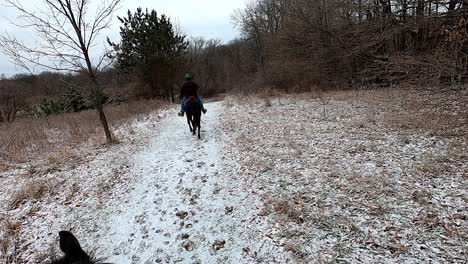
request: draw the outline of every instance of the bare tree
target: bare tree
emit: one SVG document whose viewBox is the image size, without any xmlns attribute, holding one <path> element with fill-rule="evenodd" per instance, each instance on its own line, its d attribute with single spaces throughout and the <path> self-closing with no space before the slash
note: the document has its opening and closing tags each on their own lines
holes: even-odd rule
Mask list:
<svg viewBox="0 0 468 264">
<path fill-rule="evenodd" d="M 36 45 L 32 46 L 18 39 L 14 35 L 8 34 L 0 37 L 0 46 L 5 54 L 9 56 L 13 62 L 30 72 L 36 67 L 54 71 L 86 73 L 89 78 L 90 84 L 88 90 L 90 98 L 99 114 L 101 123 L 105 133 L 107 143 L 112 143 L 113 139 L 109 127 L 104 110 L 106 99 L 102 86 L 98 81 L 98 75 L 101 69 L 108 65 L 107 54 L 95 58 L 91 56 L 95 51 L 99 34 L 109 27 L 114 12 L 118 7 L 121 0 L 100 0 L 96 7 L 91 0 L 41 0 L 42 9 L 32 10 L 22 5 L 20 0 L 5 0 L 8 6 L 19 11 L 20 15 L 17 22 L 12 22 L 15 26 L 32 30 L 39 37 Z"/>
<path fill-rule="evenodd" d="M 16 119 L 18 111 L 20 110 L 20 107 L 24 106 L 24 101 L 19 99 L 17 92 L 17 88 L 15 84 L 11 83 L 8 83 L 5 77 L 1 75 L 0 82 L 0 122 L 6 122 L 11 123 Z"/>
<path fill-rule="evenodd" d="M 266 37 L 279 32 L 283 23 L 284 18 L 287 12 L 288 1 L 282 0 L 258 0 L 247 5 L 245 9 L 239 9 L 235 11 L 232 17 L 234 24 L 239 27 L 244 39 L 251 43 L 251 49 L 259 65 L 263 68 L 266 58 Z"/>
<path fill-rule="evenodd" d="M 214 39 L 206 40 L 201 37 L 192 38 L 188 47 L 187 58 L 189 68 L 192 73 L 194 73 L 201 86 L 205 91 L 213 89 L 215 85 L 217 79 L 218 79 L 223 67 L 222 62 L 217 58 L 220 50 L 221 44 L 220 40 Z"/>
</svg>

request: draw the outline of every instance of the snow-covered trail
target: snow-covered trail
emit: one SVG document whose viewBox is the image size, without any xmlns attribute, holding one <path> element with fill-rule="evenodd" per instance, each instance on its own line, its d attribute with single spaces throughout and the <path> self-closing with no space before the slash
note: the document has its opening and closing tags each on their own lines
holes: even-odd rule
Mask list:
<svg viewBox="0 0 468 264">
<path fill-rule="evenodd" d="M 260 230 L 261 226 L 253 222 L 256 203 L 248 193 L 243 193 L 238 187 L 238 183 L 229 172 L 229 164 L 224 161 L 222 137 L 218 122 L 224 107 L 221 102 L 207 104 L 210 113 L 202 117 L 202 140 L 198 140 L 190 135 L 184 118 L 173 116 L 168 117 L 161 122 L 159 132 L 142 151 L 133 154 L 130 160 L 132 174 L 136 177 L 124 196 L 113 199 L 108 206 L 99 212 L 97 233 L 92 239 L 97 249 L 96 255 L 106 257 L 108 261 L 115 263 L 246 263 L 251 250 L 263 245 L 257 238 L 263 237 L 254 230 Z"/>
</svg>

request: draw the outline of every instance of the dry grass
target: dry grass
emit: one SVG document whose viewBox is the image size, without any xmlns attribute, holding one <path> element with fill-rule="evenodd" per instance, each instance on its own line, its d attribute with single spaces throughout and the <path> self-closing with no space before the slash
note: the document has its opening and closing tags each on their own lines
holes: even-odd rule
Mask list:
<svg viewBox="0 0 468 264">
<path fill-rule="evenodd" d="M 17 247 L 15 243 L 20 232 L 21 224 L 18 222 L 14 222 L 9 220 L 7 216 L 3 218 L 0 218 L 0 263 L 10 264 L 11 263 L 17 263 Z"/>
<path fill-rule="evenodd" d="M 31 119 L 23 119 L 13 123 L 0 125 L 0 164 L 2 161 L 13 162 L 29 162 L 36 159 L 53 159 L 59 155 L 54 154 L 67 147 L 72 148 L 77 145 L 94 139 L 94 143 L 99 144 L 105 142 L 104 137 L 98 115 L 95 111 L 85 111 L 83 112 Z M 127 120 L 138 115 L 149 113 L 167 104 L 167 103 L 157 100 L 150 100 L 148 101 L 139 101 L 126 104 L 107 106 L 105 110 L 110 124 L 114 129 Z M 45 152 L 50 157 L 45 157 Z M 5 166 L 0 165 L 0 168 Z"/>
<path fill-rule="evenodd" d="M 298 198 L 292 199 L 280 198 L 274 197 L 271 195 L 264 194 L 262 198 L 264 206 L 263 214 L 265 215 L 274 214 L 286 221 L 292 221 L 296 223 L 300 224 L 304 222 L 304 209 L 302 201 Z"/>
<path fill-rule="evenodd" d="M 9 208 L 13 209 L 17 207 L 22 203 L 26 201 L 37 200 L 41 198 L 48 193 L 51 189 L 51 184 L 43 180 L 32 180 L 27 183 L 22 187 L 17 192 L 13 194 L 8 204 Z"/>
</svg>

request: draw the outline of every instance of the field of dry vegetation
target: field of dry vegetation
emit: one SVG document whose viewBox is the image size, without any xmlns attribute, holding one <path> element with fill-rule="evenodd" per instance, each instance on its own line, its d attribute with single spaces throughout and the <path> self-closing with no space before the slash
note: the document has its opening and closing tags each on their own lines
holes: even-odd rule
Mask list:
<svg viewBox="0 0 468 264">
<path fill-rule="evenodd" d="M 94 110 L 91 110 L 78 113 L 73 113 L 49 116 L 49 117 L 19 119 L 12 123 L 0 123 L 0 171 L 7 169 L 12 165 L 20 163 L 32 165 L 36 162 L 41 162 L 48 161 L 52 163 L 56 162 L 63 162 L 72 157 L 80 153 L 80 147 L 84 145 L 98 146 L 104 144 L 103 133 L 100 124 L 99 117 Z M 106 108 L 106 112 L 110 123 L 114 130 L 119 129 L 119 126 L 142 114 L 147 114 L 168 105 L 167 102 L 160 100 L 144 100 L 142 101 L 135 101 L 118 105 L 112 105 Z"/>
<path fill-rule="evenodd" d="M 240 163 L 239 174 L 243 180 L 242 185 L 262 197 L 264 205 L 259 217 L 267 218 L 270 224 L 270 232 L 265 236 L 293 253 L 298 263 L 466 263 L 468 242 L 468 144 L 468 90 L 401 88 L 394 89 L 338 91 L 277 96 L 264 95 L 253 98 L 231 97 L 226 100 L 227 110 L 224 119 L 225 132 L 232 135 L 230 157 Z"/>
</svg>

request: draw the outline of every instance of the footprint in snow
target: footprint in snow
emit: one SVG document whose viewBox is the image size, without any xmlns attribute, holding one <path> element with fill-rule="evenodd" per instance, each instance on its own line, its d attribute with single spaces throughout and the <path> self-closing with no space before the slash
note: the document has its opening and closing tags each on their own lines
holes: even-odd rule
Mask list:
<svg viewBox="0 0 468 264">
<path fill-rule="evenodd" d="M 179 234 L 176 239 L 179 240 L 187 240 L 190 236 L 189 234 L 183 233 L 181 234 Z"/>
<path fill-rule="evenodd" d="M 218 251 L 224 248 L 226 243 L 226 241 L 224 240 L 217 240 L 213 243 L 212 248 L 213 250 Z"/>
<path fill-rule="evenodd" d="M 184 211 L 180 211 L 176 213 L 176 216 L 183 220 L 184 219 L 188 216 L 188 212 Z"/>
<path fill-rule="evenodd" d="M 190 240 L 186 240 L 188 241 L 184 241 L 181 245 L 186 251 L 190 251 L 189 252 L 194 250 L 195 246 L 195 244 Z"/>
</svg>

